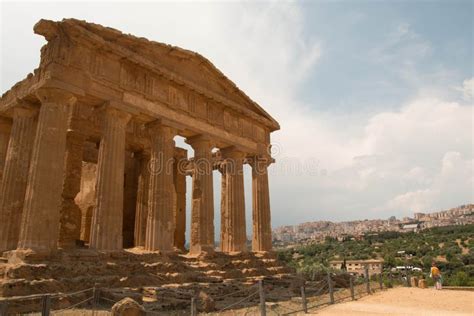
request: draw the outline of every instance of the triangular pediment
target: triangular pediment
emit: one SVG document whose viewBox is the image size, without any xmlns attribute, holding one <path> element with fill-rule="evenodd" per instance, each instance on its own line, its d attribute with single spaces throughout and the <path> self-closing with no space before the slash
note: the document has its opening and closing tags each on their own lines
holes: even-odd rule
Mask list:
<svg viewBox="0 0 474 316">
<path fill-rule="evenodd" d="M 279 125 L 274 118 L 269 115 L 264 109 L 251 99 L 207 59 L 198 53 L 167 44 L 149 40 L 128 34 L 124 34 L 116 29 L 106 27 L 96 24 L 74 19 L 65 19 L 60 22 L 56 22 L 41 20 L 35 28 L 36 32 L 43 35 L 48 39 L 53 33 L 57 34 L 60 27 L 66 31 L 71 30 L 93 34 L 95 41 L 103 41 L 102 45 L 112 44 L 126 49 L 151 62 L 158 67 L 176 75 L 198 86 L 203 90 L 207 90 L 224 98 L 231 101 L 237 106 L 253 112 L 267 121 L 271 131 L 279 129 Z"/>
</svg>

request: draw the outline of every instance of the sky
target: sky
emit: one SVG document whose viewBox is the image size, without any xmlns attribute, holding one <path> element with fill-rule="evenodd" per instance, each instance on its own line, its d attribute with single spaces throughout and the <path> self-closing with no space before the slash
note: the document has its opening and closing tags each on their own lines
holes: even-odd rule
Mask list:
<svg viewBox="0 0 474 316">
<path fill-rule="evenodd" d="M 41 18 L 57 20 L 72 17 L 116 28 L 124 32 L 196 51 L 205 56 L 280 123 L 281 130 L 272 134 L 272 152 L 277 162 L 270 167 L 270 182 L 272 221 L 273 227 L 317 220 L 339 221 L 361 219 L 411 216 L 415 212 L 431 212 L 474 202 L 473 51 L 473 22 L 474 10 L 472 1 L 325 1 L 256 2 L 138 2 L 0 2 L 0 88 L 1 94 L 39 65 L 40 48 L 46 41 L 40 36 L 33 34 L 32 27 Z M 247 234 L 251 232 L 251 184 L 250 167 L 245 167 Z M 219 226 L 220 175 L 215 175 L 216 231 Z M 178 144 L 185 147 L 181 139 L 177 139 Z"/>
</svg>

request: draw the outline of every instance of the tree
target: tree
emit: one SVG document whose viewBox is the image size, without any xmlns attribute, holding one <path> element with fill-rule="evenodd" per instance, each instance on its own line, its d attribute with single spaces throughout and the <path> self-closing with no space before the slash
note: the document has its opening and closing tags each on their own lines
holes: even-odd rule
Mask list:
<svg viewBox="0 0 474 316">
<path fill-rule="evenodd" d="M 390 268 L 391 268 L 396 266 L 396 262 L 394 257 L 390 255 L 386 255 L 384 258 L 384 265 Z"/>
</svg>

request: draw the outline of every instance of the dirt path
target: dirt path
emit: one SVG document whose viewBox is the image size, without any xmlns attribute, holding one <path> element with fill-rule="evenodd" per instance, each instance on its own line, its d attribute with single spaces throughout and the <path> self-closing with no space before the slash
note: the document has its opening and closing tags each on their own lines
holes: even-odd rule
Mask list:
<svg viewBox="0 0 474 316">
<path fill-rule="evenodd" d="M 344 315 L 353 316 L 365 315 L 369 316 L 388 315 L 407 315 L 426 316 L 430 315 L 465 316 L 470 316 L 474 315 L 474 292 L 464 291 L 454 291 L 448 290 L 436 291 L 432 289 L 404 288 L 395 288 L 364 297 L 354 302 L 351 301 L 334 305 L 312 312 L 311 315 L 338 316 Z"/>
</svg>

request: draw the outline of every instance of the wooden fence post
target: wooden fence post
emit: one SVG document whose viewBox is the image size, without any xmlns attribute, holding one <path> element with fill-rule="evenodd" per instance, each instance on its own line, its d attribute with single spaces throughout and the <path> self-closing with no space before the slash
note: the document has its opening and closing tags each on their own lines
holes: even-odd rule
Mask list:
<svg viewBox="0 0 474 316">
<path fill-rule="evenodd" d="M 196 304 L 195 299 L 193 296 L 191 299 L 191 316 L 196 316 L 196 306 L 197 308 Z"/>
<path fill-rule="evenodd" d="M 41 315 L 44 316 L 48 316 L 50 315 L 51 299 L 49 295 L 45 295 L 42 299 L 42 310 Z"/>
<path fill-rule="evenodd" d="M 383 276 L 381 272 L 379 275 L 379 282 L 380 290 L 384 289 L 383 288 Z"/>
<path fill-rule="evenodd" d="M 99 293 L 97 287 L 98 284 L 96 282 L 93 287 L 93 291 L 92 296 L 93 296 L 92 301 L 92 315 L 95 316 L 96 312 L 96 307 L 98 303 L 99 295 Z"/>
<path fill-rule="evenodd" d="M 260 305 L 260 315 L 262 316 L 266 316 L 266 315 L 265 296 L 263 284 L 263 280 L 259 280 L 259 284 L 258 282 L 259 287 Z"/>
<path fill-rule="evenodd" d="M 329 291 L 330 300 L 330 304 L 334 304 L 334 293 L 333 284 L 331 279 L 331 275 L 329 271 L 327 274 L 327 279 Z"/>
<path fill-rule="evenodd" d="M 303 310 L 306 315 L 307 312 L 307 303 L 305 291 L 305 287 L 303 286 L 301 286 L 301 292 L 302 304 Z"/>
<path fill-rule="evenodd" d="M 366 286 L 367 294 L 371 294 L 370 283 L 370 279 L 368 266 L 366 264 L 365 268 L 365 272 Z"/>
<path fill-rule="evenodd" d="M 350 287 L 351 297 L 352 300 L 355 300 L 355 293 L 354 288 L 353 277 L 354 276 L 350 275 L 350 280 L 349 278 L 350 283 Z"/>
</svg>

